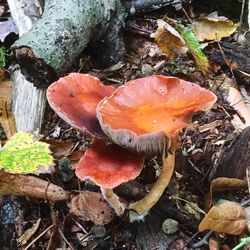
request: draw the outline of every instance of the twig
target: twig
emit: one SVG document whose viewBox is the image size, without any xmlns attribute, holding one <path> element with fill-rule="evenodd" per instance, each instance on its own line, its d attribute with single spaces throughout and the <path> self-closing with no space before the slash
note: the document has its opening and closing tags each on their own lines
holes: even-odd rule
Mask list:
<svg viewBox="0 0 250 250">
<path fill-rule="evenodd" d="M 99 242 L 94 246 L 90 249 L 92 250 L 96 249 L 99 245 L 108 239 L 112 237 L 111 236 L 107 236 L 107 237 L 103 239 L 103 240 Z"/>
<path fill-rule="evenodd" d="M 196 243 L 192 245 L 192 248 L 197 248 L 203 245 L 208 245 L 208 238 L 212 235 L 213 231 L 209 231 L 209 232 L 205 234 L 205 235 L 201 240 Z"/>
<path fill-rule="evenodd" d="M 46 229 L 33 240 L 24 250 L 28 250 L 34 243 L 46 233 L 48 232 L 46 231 L 48 231 L 53 227 L 55 226 L 53 225 L 51 225 Z"/>
<path fill-rule="evenodd" d="M 193 23 L 191 19 L 185 9 L 185 8 L 182 7 L 182 10 L 186 16 L 188 20 L 191 24 Z"/>
<path fill-rule="evenodd" d="M 77 226 L 81 228 L 81 229 L 85 234 L 89 234 L 84 228 L 77 220 L 73 219 L 74 223 L 75 222 Z"/>
<path fill-rule="evenodd" d="M 233 59 L 230 59 L 230 60 L 229 64 L 226 56 L 221 46 L 219 41 L 217 39 L 217 43 L 221 54 L 224 61 L 229 68 L 230 71 L 233 77 L 234 84 L 236 89 L 238 89 L 238 85 L 234 74 L 232 69 L 231 68 L 232 62 L 233 64 Z"/>
<path fill-rule="evenodd" d="M 66 238 L 63 233 L 61 229 L 59 228 L 58 227 L 58 231 L 63 240 L 64 240 L 69 247 L 73 250 L 75 250 Z"/>
<path fill-rule="evenodd" d="M 236 41 L 238 42 L 241 29 L 242 25 L 244 11 L 245 5 L 245 0 L 242 1 L 241 12 L 239 26 L 238 30 L 237 35 Z"/>
</svg>

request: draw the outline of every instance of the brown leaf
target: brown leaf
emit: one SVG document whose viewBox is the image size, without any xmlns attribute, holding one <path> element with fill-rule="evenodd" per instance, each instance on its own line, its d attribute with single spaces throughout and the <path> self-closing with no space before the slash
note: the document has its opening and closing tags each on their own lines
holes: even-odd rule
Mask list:
<svg viewBox="0 0 250 250">
<path fill-rule="evenodd" d="M 238 26 L 239 25 L 234 23 L 230 20 L 229 20 L 225 17 L 218 16 L 218 12 L 214 12 L 207 16 L 208 17 L 203 17 L 193 22 L 192 25 L 194 32 L 196 35 L 199 41 L 210 40 L 219 40 L 224 37 L 230 36 L 232 34 L 237 30 Z"/>
<path fill-rule="evenodd" d="M 58 159 L 58 160 L 68 156 L 71 154 L 73 149 L 74 149 L 75 145 L 72 141 L 68 141 L 50 140 L 44 140 L 44 139 L 40 141 L 42 141 L 47 143 L 50 144 L 50 149 L 52 152 L 53 158 Z"/>
<path fill-rule="evenodd" d="M 95 192 L 85 191 L 78 195 L 73 197 L 71 201 L 68 206 L 70 207 L 70 213 L 80 217 L 82 220 L 87 221 L 91 221 L 97 225 L 103 225 L 107 224 L 114 218 L 115 214 L 112 208 L 109 207 L 109 206 L 100 193 Z"/>
<path fill-rule="evenodd" d="M 218 239 L 214 237 L 210 237 L 209 240 L 209 250 L 220 250 L 220 243 Z"/>
<path fill-rule="evenodd" d="M 221 233 L 225 233 L 233 235 L 239 235 L 243 233 L 247 228 L 247 224 L 245 216 L 244 209 L 238 204 L 234 202 L 228 201 L 226 201 L 221 204 L 212 207 L 208 213 L 199 225 L 199 231 L 210 230 Z"/>
<path fill-rule="evenodd" d="M 250 207 L 249 206 L 245 208 L 244 209 L 244 210 L 247 222 L 248 231 L 250 231 Z"/>
<path fill-rule="evenodd" d="M 177 56 L 187 54 L 185 53 L 189 50 L 188 49 L 184 40 L 180 34 L 172 27 L 169 24 L 162 20 L 158 20 L 157 23 L 158 23 L 158 27 L 155 33 L 155 41 L 158 46 L 163 54 L 169 59 L 175 59 Z"/>
<path fill-rule="evenodd" d="M 247 183 L 244 181 L 239 179 L 233 178 L 224 177 L 220 177 L 211 181 L 210 188 L 210 189 L 206 195 L 205 206 L 205 211 L 207 211 L 211 208 L 212 202 L 212 195 L 214 191 L 219 192 L 223 191 L 244 189 L 247 187 Z"/>
<path fill-rule="evenodd" d="M 25 233 L 18 238 L 17 241 L 18 245 L 21 246 L 25 245 L 36 232 L 39 227 L 41 220 L 41 219 L 40 217 L 34 225 L 33 223 L 33 226 L 25 231 Z"/>
<path fill-rule="evenodd" d="M 5 10 L 5 7 L 1 5 L 0 6 L 0 18 L 2 16 Z"/>
<path fill-rule="evenodd" d="M 17 131 L 16 129 L 15 120 L 14 116 L 11 111 L 11 106 L 12 90 L 13 86 L 11 81 L 0 81 L 0 122 L 8 139 L 14 135 Z"/>
</svg>

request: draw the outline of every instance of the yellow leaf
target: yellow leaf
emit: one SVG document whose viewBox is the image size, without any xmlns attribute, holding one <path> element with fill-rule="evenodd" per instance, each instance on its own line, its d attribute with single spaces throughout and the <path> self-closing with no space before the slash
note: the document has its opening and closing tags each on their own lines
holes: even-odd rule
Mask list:
<svg viewBox="0 0 250 250">
<path fill-rule="evenodd" d="M 221 233 L 225 233 L 233 235 L 239 235 L 243 233 L 247 228 L 247 224 L 245 216 L 244 209 L 238 204 L 234 202 L 229 201 L 225 201 L 224 203 L 212 207 L 209 212 L 202 221 L 199 225 L 199 231 L 210 230 Z"/>
<path fill-rule="evenodd" d="M 199 41 L 210 40 L 220 40 L 221 38 L 229 36 L 234 33 L 237 29 L 239 25 L 236 23 L 234 23 L 226 18 L 221 16 L 219 17 L 217 12 L 214 12 L 207 16 L 208 17 L 203 17 L 193 22 L 192 25 L 194 31 Z"/>
<path fill-rule="evenodd" d="M 185 54 L 188 50 L 188 49 L 184 40 L 180 34 L 174 28 L 164 21 L 163 20 L 159 20 L 157 21 L 158 27 L 154 35 L 155 37 L 155 41 L 161 51 L 167 58 L 172 60 L 176 58 L 177 56 Z"/>
</svg>

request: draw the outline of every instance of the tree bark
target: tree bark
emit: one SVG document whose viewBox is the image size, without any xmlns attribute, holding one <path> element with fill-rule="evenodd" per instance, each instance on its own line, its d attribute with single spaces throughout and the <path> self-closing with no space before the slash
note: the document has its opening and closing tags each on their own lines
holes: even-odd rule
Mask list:
<svg viewBox="0 0 250 250">
<path fill-rule="evenodd" d="M 19 1 L 8 0 L 10 7 L 11 13 L 14 13 L 14 19 L 21 33 L 26 33 L 12 46 L 14 64 L 11 68 L 14 87 L 13 100 L 13 112 L 15 116 L 17 129 L 30 132 L 33 131 L 40 132 L 44 111 L 46 105 L 45 90 L 39 88 L 45 88 L 52 82 L 67 71 L 89 42 L 98 38 L 115 24 L 118 26 L 114 29 L 119 33 L 119 25 L 122 25 L 125 14 L 119 0 L 66 0 L 62 1 L 56 0 L 47 0 L 44 7 L 44 12 L 41 19 L 34 18 L 34 10 L 32 11 L 25 9 L 26 3 L 28 1 L 30 6 L 38 0 L 21 0 Z M 34 24 L 30 30 L 30 23 Z"/>
<path fill-rule="evenodd" d="M 250 163 L 250 127 L 247 127 L 242 131 L 240 135 L 235 138 L 231 144 L 230 147 L 225 149 L 220 160 L 220 163 L 217 168 L 213 169 L 213 170 L 210 175 L 210 179 L 214 179 L 220 177 L 227 177 L 232 178 L 245 179 L 246 175 L 246 170 L 248 169 L 249 171 Z"/>
<path fill-rule="evenodd" d="M 105 33 L 109 26 L 112 25 L 112 19 L 118 19 L 123 20 L 124 16 L 124 12 L 119 0 L 63 0 L 46 0 L 43 15 L 35 24 L 30 31 L 24 34 L 12 47 L 14 58 L 16 59 L 27 79 L 32 82 L 38 87 L 46 87 L 59 76 L 63 74 L 69 70 L 73 63 L 91 40 L 99 39 L 101 35 Z"/>
</svg>

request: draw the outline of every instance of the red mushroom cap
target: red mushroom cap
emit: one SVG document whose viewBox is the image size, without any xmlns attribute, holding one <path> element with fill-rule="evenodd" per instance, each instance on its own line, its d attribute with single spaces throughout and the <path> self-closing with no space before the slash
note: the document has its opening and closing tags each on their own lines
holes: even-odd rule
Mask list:
<svg viewBox="0 0 250 250">
<path fill-rule="evenodd" d="M 67 76 L 61 78 L 57 81 L 50 85 L 47 91 L 47 98 L 50 105 L 55 112 L 64 120 L 71 125 L 77 128 L 90 133 L 98 137 L 103 137 L 105 136 L 103 132 L 100 127 L 99 123 L 96 117 L 96 106 L 104 97 L 109 95 L 113 92 L 115 88 L 111 86 L 106 86 L 102 84 L 100 80 L 96 77 L 90 75 L 88 74 L 72 73 Z"/>
<path fill-rule="evenodd" d="M 76 166 L 76 170 L 75 172 L 78 178 L 83 180 L 86 179 L 90 179 L 100 186 L 106 188 L 113 188 L 123 183 L 136 178 L 140 173 L 142 169 L 143 165 L 143 157 L 137 154 L 132 153 L 129 151 L 117 145 L 113 144 L 106 145 L 104 141 L 97 140 L 93 143 L 89 149 L 85 153 Z"/>
<path fill-rule="evenodd" d="M 163 151 L 164 146 L 167 141 L 176 138 L 179 131 L 185 127 L 191 122 L 191 118 L 194 113 L 198 111 L 206 111 L 210 109 L 217 99 L 213 93 L 193 83 L 185 81 L 175 77 L 155 76 L 149 76 L 144 78 L 133 80 L 116 89 L 111 96 L 105 98 L 97 105 L 97 116 L 103 130 L 115 143 L 132 150 L 145 153 L 158 153 Z"/>
</svg>

